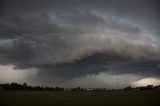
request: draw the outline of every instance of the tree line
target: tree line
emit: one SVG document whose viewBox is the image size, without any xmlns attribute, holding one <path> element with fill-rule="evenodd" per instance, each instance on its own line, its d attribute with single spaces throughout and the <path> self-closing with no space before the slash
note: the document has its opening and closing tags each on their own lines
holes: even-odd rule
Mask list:
<svg viewBox="0 0 160 106">
<path fill-rule="evenodd" d="M 15 82 L 10 83 L 0 84 L 0 90 L 31 90 L 35 91 L 33 90 L 38 91 L 105 91 L 108 89 L 104 88 L 80 88 L 82 87 L 71 88 L 55 87 L 51 87 L 45 86 L 47 87 L 43 86 L 31 86 L 26 84 L 28 83 L 19 84 Z M 160 85 L 156 86 L 151 85 L 147 85 L 147 86 L 134 87 L 128 86 L 122 89 L 118 89 L 121 90 L 142 90 L 140 91 L 145 90 L 160 90 Z M 116 89 L 111 89 L 114 90 L 118 90 Z"/>
<path fill-rule="evenodd" d="M 14 83 L 10 83 L 0 84 L 1 89 L 6 90 L 49 90 L 62 91 L 65 89 L 60 87 L 56 87 L 52 88 L 54 87 L 50 87 L 36 86 L 31 86 L 27 85 L 27 83 L 20 84 L 13 82 Z"/>
</svg>

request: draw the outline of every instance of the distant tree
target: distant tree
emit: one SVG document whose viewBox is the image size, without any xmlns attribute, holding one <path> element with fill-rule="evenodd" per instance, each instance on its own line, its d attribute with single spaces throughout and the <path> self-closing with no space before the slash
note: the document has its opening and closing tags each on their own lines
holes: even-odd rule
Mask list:
<svg viewBox="0 0 160 106">
<path fill-rule="evenodd" d="M 82 89 L 79 87 L 77 87 L 78 92 L 80 90 Z"/>
<path fill-rule="evenodd" d="M 131 90 L 132 89 L 131 86 L 128 86 L 123 89 L 125 90 Z"/>
<path fill-rule="evenodd" d="M 27 83 L 24 83 L 23 86 L 24 89 L 27 89 Z"/>
</svg>

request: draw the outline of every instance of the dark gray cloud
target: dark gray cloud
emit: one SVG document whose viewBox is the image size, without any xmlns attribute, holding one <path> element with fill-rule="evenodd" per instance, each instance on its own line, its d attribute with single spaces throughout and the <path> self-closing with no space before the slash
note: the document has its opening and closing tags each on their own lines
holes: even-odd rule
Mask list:
<svg viewBox="0 0 160 106">
<path fill-rule="evenodd" d="M 64 1 L 44 1 L 40 0 L 28 1 L 23 1 L 19 0 L 13 1 L 4 1 L 2 0 L 0 8 L 0 65 L 7 65 L 11 64 L 15 66 L 16 69 L 27 69 L 34 68 L 38 70 L 36 77 L 43 79 L 47 78 L 52 79 L 52 77 L 61 77 L 65 79 L 71 79 L 88 75 L 97 74 L 101 72 L 105 72 L 113 74 L 135 74 L 141 76 L 148 76 L 159 77 L 159 58 L 160 48 L 158 30 L 159 32 L 159 4 L 158 0 L 148 1 L 150 0 L 135 0 L 137 1 L 126 0 L 122 1 L 112 0 L 105 1 L 91 0 L 82 1 L 78 0 Z"/>
</svg>

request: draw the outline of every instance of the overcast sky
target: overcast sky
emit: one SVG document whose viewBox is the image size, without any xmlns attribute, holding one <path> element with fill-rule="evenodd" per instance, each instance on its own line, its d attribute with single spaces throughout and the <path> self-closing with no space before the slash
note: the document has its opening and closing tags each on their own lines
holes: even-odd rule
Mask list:
<svg viewBox="0 0 160 106">
<path fill-rule="evenodd" d="M 155 85 L 160 84 L 160 26 L 160 4 L 159 0 L 1 0 L 0 3 L 0 83 L 11 82 L 13 81 L 21 83 L 26 82 L 32 85 L 45 85 L 50 86 L 73 87 L 79 86 L 84 87 L 95 87 L 118 88 L 126 87 L 127 85 L 138 86 L 149 84 L 153 84 Z"/>
</svg>

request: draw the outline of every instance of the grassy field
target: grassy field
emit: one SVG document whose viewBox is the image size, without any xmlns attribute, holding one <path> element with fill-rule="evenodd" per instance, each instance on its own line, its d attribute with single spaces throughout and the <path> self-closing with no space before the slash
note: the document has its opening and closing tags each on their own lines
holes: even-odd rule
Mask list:
<svg viewBox="0 0 160 106">
<path fill-rule="evenodd" d="M 64 92 L 44 91 L 6 91 L 4 92 L 0 92 L 0 106 L 160 106 L 160 91 L 112 91 L 94 92 L 95 91 L 89 92 Z"/>
</svg>

